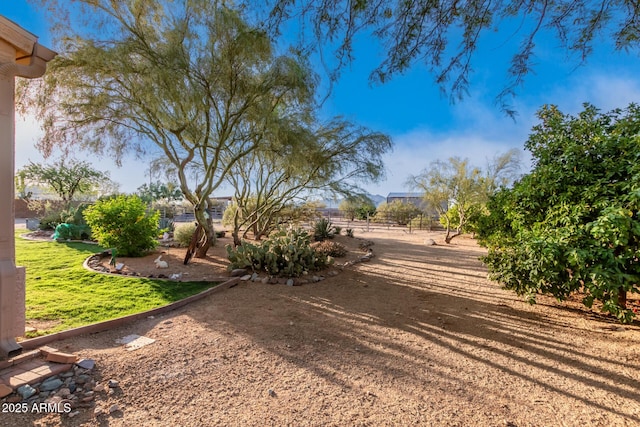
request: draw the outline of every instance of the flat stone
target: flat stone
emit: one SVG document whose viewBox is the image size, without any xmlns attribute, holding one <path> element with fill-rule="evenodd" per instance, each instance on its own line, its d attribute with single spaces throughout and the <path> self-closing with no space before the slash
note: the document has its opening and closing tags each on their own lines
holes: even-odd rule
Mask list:
<svg viewBox="0 0 640 427">
<path fill-rule="evenodd" d="M 258 280 L 259 276 L 255 271 L 251 276 L 251 280 L 255 282 L 256 281 Z"/>
<path fill-rule="evenodd" d="M 290 279 L 287 280 L 286 283 L 287 286 L 294 286 L 294 280 L 290 278 Z"/>
<path fill-rule="evenodd" d="M 37 390 L 31 386 L 27 384 L 20 387 L 16 390 L 22 397 L 25 400 L 29 398 L 37 393 Z"/>
<path fill-rule="evenodd" d="M 111 379 L 108 382 L 108 387 L 111 388 L 118 388 L 119 386 L 119 382 L 115 380 Z"/>
<path fill-rule="evenodd" d="M 92 370 L 95 366 L 95 361 L 92 359 L 82 359 L 76 363 L 76 365 L 83 369 Z"/>
<path fill-rule="evenodd" d="M 249 281 L 252 277 L 252 275 L 245 275 L 240 278 L 241 281 Z"/>
<path fill-rule="evenodd" d="M 233 277 L 237 277 L 246 275 L 247 271 L 247 269 L 242 268 L 240 269 L 235 269 L 231 271 L 230 275 Z"/>
<path fill-rule="evenodd" d="M 430 239 L 426 239 L 424 243 L 424 244 L 428 246 L 433 246 L 438 244 L 434 241 L 436 240 Z"/>
<path fill-rule="evenodd" d="M 55 379 L 48 380 L 42 383 L 43 384 L 39 387 L 41 391 L 52 391 L 58 388 L 63 385 L 63 381 L 57 378 L 53 378 Z"/>
<path fill-rule="evenodd" d="M 120 409 L 119 405 L 115 404 L 113 404 L 109 409 L 109 413 L 113 413 L 119 411 L 120 411 Z"/>
<path fill-rule="evenodd" d="M 126 350 L 131 351 L 136 350 L 150 344 L 154 343 L 156 339 L 153 339 L 143 336 L 133 334 L 124 337 L 120 339 L 116 340 L 116 343 L 123 344 Z"/>
</svg>

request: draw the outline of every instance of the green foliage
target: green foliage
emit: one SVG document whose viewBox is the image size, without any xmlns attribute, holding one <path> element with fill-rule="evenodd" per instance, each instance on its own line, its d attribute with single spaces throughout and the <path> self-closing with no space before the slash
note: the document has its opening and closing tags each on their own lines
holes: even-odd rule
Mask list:
<svg viewBox="0 0 640 427">
<path fill-rule="evenodd" d="M 254 271 L 264 271 L 273 276 L 292 277 L 297 277 L 307 272 L 321 269 L 331 264 L 333 258 L 318 253 L 311 248 L 309 234 L 302 229 L 292 229 L 288 230 L 280 230 L 272 234 L 260 244 L 253 244 L 245 242 L 235 248 L 230 245 L 226 248 L 230 263 L 229 270 L 240 268 L 250 268 Z"/>
<path fill-rule="evenodd" d="M 399 200 L 395 200 L 391 203 L 383 202 L 378 208 L 374 220 L 377 222 L 393 222 L 399 225 L 407 225 L 411 219 L 422 213 L 420 209 L 411 203 L 404 203 Z"/>
<path fill-rule="evenodd" d="M 487 206 L 489 213 L 478 220 L 480 242 L 490 249 L 484 261 L 489 268 L 491 278 L 533 302 L 537 293 L 551 294 L 561 300 L 576 292 L 584 294 L 583 304 L 591 307 L 595 301 L 601 302 L 603 311 L 613 314 L 621 321 L 629 322 L 634 314 L 624 306 L 627 292 L 639 293 L 640 273 L 640 142 L 640 108 L 633 104 L 626 109 L 603 113 L 589 105 L 576 117 L 565 115 L 553 106 L 545 106 L 538 114 L 542 124 L 535 126 L 526 146 L 534 156 L 534 169 L 510 190 L 504 189 L 493 196 Z"/>
<path fill-rule="evenodd" d="M 174 241 L 178 243 L 182 247 L 188 247 L 195 232 L 197 225 L 196 223 L 189 223 L 187 224 L 180 224 L 175 227 L 174 234 Z"/>
<path fill-rule="evenodd" d="M 157 245 L 156 237 L 158 226 L 159 213 L 157 211 L 152 214 L 146 212 L 145 203 L 137 196 L 127 196 L 122 195 L 112 198 L 98 201 L 92 206 L 86 209 L 84 215 L 87 222 L 93 231 L 93 235 L 102 247 L 115 247 L 119 256 L 142 256 Z"/>
<path fill-rule="evenodd" d="M 342 230 L 342 227 L 338 226 L 334 226 L 335 235 L 340 235 Z"/>
<path fill-rule="evenodd" d="M 347 219 L 351 221 L 355 219 L 364 220 L 375 215 L 376 209 L 374 202 L 369 197 L 362 195 L 347 197 L 341 202 L 338 208 Z"/>
<path fill-rule="evenodd" d="M 182 199 L 183 195 L 180 189 L 173 183 L 164 183 L 157 182 L 149 184 L 144 184 L 137 189 L 137 193 L 142 200 L 146 203 L 159 201 L 168 202 L 174 201 Z"/>
<path fill-rule="evenodd" d="M 330 241 L 312 242 L 311 246 L 316 252 L 316 253 L 337 258 L 346 256 L 347 252 L 346 247 L 338 242 Z"/>
<path fill-rule="evenodd" d="M 455 204 L 449 208 L 445 214 L 440 217 L 439 222 L 444 227 L 448 226 L 455 229 L 459 232 L 464 233 L 474 233 L 477 231 L 479 218 L 485 210 L 485 206 L 483 204 L 476 203 L 466 206 L 463 218 L 464 222 L 462 225 L 460 221 L 461 216 L 459 210 L 459 205 Z"/>
<path fill-rule="evenodd" d="M 353 238 L 354 236 L 354 230 L 351 228 L 347 228 L 345 231 L 347 237 Z"/>
<path fill-rule="evenodd" d="M 315 241 L 322 241 L 328 239 L 332 239 L 335 234 L 335 229 L 330 221 L 326 218 L 322 218 L 315 222 L 313 227 L 314 231 L 313 237 Z"/>
<path fill-rule="evenodd" d="M 55 147 L 72 149 L 81 145 L 99 153 L 108 153 L 118 163 L 130 152 L 162 152 L 165 170 L 174 170 L 185 199 L 193 206 L 196 220 L 205 230 L 206 237 L 196 251 L 195 257 L 204 257 L 213 240 L 214 232 L 204 211 L 213 192 L 221 186 L 235 165 L 264 145 L 265 140 L 304 116 L 289 120 L 290 114 L 315 109 L 316 78 L 308 62 L 302 57 L 279 52 L 274 42 L 263 29 L 245 20 L 242 12 L 223 3 L 206 0 L 174 1 L 106 1 L 80 0 L 70 5 L 65 1 L 48 0 L 54 41 L 59 48 L 57 58 L 48 64 L 47 72 L 37 84 L 28 85 L 20 99 L 42 118 L 44 134 L 38 147 L 47 155 Z M 68 17 L 83 17 L 82 26 Z M 107 26 L 109 31 L 95 31 L 103 25 Z"/>
<path fill-rule="evenodd" d="M 47 212 L 40 220 L 38 227 L 42 230 L 54 230 L 60 224 L 64 222 L 64 218 L 66 218 L 66 215 L 64 215 L 64 210 L 52 210 Z"/>
<path fill-rule="evenodd" d="M 500 187 L 508 185 L 514 181 L 520 166 L 519 154 L 518 150 L 514 149 L 494 158 L 485 171 L 470 165 L 469 160 L 451 156 L 446 163 L 439 160 L 431 162 L 430 166 L 420 174 L 409 179 L 410 183 L 422 191 L 424 200 L 431 211 L 439 214 L 440 220 L 446 231 L 445 243 L 449 242 L 463 231 L 472 228 L 468 225 L 471 220 L 475 221 L 478 213 L 491 195 Z M 451 234 L 452 229 L 456 229 L 456 234 Z"/>
<path fill-rule="evenodd" d="M 32 162 L 18 171 L 18 175 L 25 181 L 45 186 L 55 192 L 65 203 L 69 203 L 78 194 L 85 193 L 92 193 L 97 189 L 105 182 L 111 182 L 107 173 L 98 171 L 93 168 L 90 163 L 77 161 L 72 159 L 62 160 L 62 159 L 52 165 L 41 164 Z"/>
</svg>

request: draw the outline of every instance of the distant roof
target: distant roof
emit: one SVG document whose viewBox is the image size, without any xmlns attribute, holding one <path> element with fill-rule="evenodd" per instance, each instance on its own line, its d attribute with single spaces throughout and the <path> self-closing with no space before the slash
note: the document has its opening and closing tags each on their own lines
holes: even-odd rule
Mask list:
<svg viewBox="0 0 640 427">
<path fill-rule="evenodd" d="M 412 192 L 393 192 L 388 194 L 387 198 L 422 198 L 423 194 L 422 193 Z"/>
</svg>

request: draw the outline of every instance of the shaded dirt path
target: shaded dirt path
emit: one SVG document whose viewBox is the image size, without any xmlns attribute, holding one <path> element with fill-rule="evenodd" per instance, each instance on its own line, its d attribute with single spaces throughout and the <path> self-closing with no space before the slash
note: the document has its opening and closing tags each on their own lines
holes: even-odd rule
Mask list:
<svg viewBox="0 0 640 427">
<path fill-rule="evenodd" d="M 423 246 L 427 233 L 408 234 L 383 231 L 359 235 L 375 242 L 376 258 L 319 283 L 296 287 L 245 283 L 168 315 L 104 333 L 57 342 L 58 347 L 96 360 L 102 380 L 117 379 L 122 389 L 97 403 L 107 408 L 116 402 L 123 411 L 95 417 L 90 409 L 71 419 L 56 414 L 20 416 L 1 414 L 0 425 L 219 426 L 321 426 L 371 425 L 498 426 L 627 426 L 640 424 L 640 329 L 637 324 L 623 327 L 575 306 L 543 298 L 532 307 L 485 279 L 487 273 L 477 258 L 484 252 L 468 239 L 454 240 L 454 245 Z M 156 343 L 129 353 L 114 343 L 115 339 L 133 333 L 157 339 Z"/>
</svg>

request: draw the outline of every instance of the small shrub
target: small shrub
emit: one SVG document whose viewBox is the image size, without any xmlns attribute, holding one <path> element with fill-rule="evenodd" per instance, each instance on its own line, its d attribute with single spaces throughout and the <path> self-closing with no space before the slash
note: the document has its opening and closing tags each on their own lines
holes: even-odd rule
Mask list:
<svg viewBox="0 0 640 427">
<path fill-rule="evenodd" d="M 264 271 L 273 276 L 292 277 L 297 277 L 309 271 L 318 270 L 331 264 L 332 258 L 323 254 L 317 253 L 310 245 L 310 237 L 308 233 L 299 229 L 292 229 L 287 231 L 281 230 L 273 233 L 259 245 L 245 242 L 235 248 L 230 245 L 227 246 L 227 253 L 230 261 L 229 270 L 240 268 L 250 268 L 254 271 Z"/>
<path fill-rule="evenodd" d="M 332 224 L 329 220 L 325 218 L 321 218 L 321 219 L 317 221 L 314 225 L 314 241 L 323 241 L 327 239 L 330 239 L 334 237 L 334 228 Z"/>
<path fill-rule="evenodd" d="M 121 195 L 112 198 L 100 200 L 85 210 L 84 215 L 85 219 L 92 230 L 93 235 L 101 246 L 108 248 L 116 248 L 118 255 L 134 257 L 143 255 L 150 250 L 156 247 L 157 243 L 156 237 L 158 226 L 159 212 L 147 213 L 145 203 L 138 197 Z"/>
<path fill-rule="evenodd" d="M 182 247 L 188 247 L 195 232 L 197 225 L 196 223 L 190 223 L 186 224 L 175 225 L 174 235 L 173 237 L 175 242 L 176 242 Z"/>
<path fill-rule="evenodd" d="M 335 235 L 340 235 L 342 230 L 342 227 L 338 226 L 334 226 L 334 229 Z"/>
<path fill-rule="evenodd" d="M 55 232 L 52 239 L 59 240 L 88 240 L 91 236 L 91 229 L 86 225 L 77 225 L 69 223 L 62 223 L 55 228 Z"/>
<path fill-rule="evenodd" d="M 347 237 L 353 238 L 354 236 L 354 230 L 351 228 L 347 228 L 345 231 Z"/>
<path fill-rule="evenodd" d="M 60 224 L 64 222 L 63 216 L 63 211 L 50 211 L 45 214 L 40 220 L 39 227 L 42 230 L 54 230 Z"/>
<path fill-rule="evenodd" d="M 327 241 L 317 242 L 311 244 L 311 246 L 316 252 L 316 253 L 337 258 L 346 256 L 347 252 L 345 246 L 337 242 Z"/>
<path fill-rule="evenodd" d="M 226 231 L 225 230 L 215 231 L 216 238 L 221 238 L 225 237 L 226 233 Z"/>
</svg>

